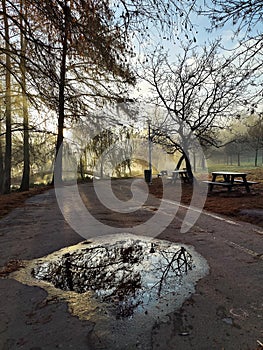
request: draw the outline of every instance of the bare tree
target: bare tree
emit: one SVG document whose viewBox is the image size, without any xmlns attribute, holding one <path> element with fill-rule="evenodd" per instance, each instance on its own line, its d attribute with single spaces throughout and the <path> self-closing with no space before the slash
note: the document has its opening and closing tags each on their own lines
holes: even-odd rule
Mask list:
<svg viewBox="0 0 263 350">
<path fill-rule="evenodd" d="M 29 138 L 29 118 L 28 101 L 27 92 L 26 69 L 26 60 L 25 60 L 27 48 L 27 42 L 23 34 L 24 30 L 24 22 L 23 17 L 27 18 L 27 9 L 24 0 L 20 0 L 20 9 L 21 13 L 20 20 L 20 24 L 21 28 L 20 33 L 20 40 L 21 50 L 20 63 L 21 79 L 22 101 L 23 125 L 23 174 L 21 183 L 20 188 L 21 191 L 28 191 L 30 184 L 30 161 Z"/>
<path fill-rule="evenodd" d="M 244 64 L 250 60 L 258 59 L 259 67 L 262 62 L 262 53 L 263 35 L 262 30 L 263 8 L 263 4 L 261 0 L 241 1 L 231 0 L 227 1 L 219 0 L 213 0 L 209 1 L 205 1 L 204 4 L 199 11 L 199 13 L 210 17 L 211 24 L 211 28 L 208 29 L 209 32 L 215 31 L 219 28 L 222 28 L 229 23 L 233 32 L 233 39 L 235 39 L 235 44 L 233 50 L 239 53 L 243 60 Z M 254 80 L 253 84 L 262 87 L 262 71 L 260 67 L 258 70 L 257 79 Z M 263 89 L 261 87 L 260 95 L 262 96 Z"/>
<path fill-rule="evenodd" d="M 27 98 L 36 106 L 36 100 L 45 103 L 48 108 L 56 112 L 58 116 L 58 130 L 56 146 L 56 154 L 62 145 L 65 117 L 75 119 L 86 114 L 88 109 L 92 110 L 97 98 L 109 97 L 111 90 L 106 84 L 113 85 L 119 76 L 121 81 L 134 80 L 125 63 L 126 45 L 121 30 L 114 26 L 110 18 L 110 12 L 105 3 L 82 1 L 30 1 L 23 4 L 22 0 L 13 1 L 7 0 L 2 2 L 0 12 L 3 16 L 5 28 L 8 19 L 12 25 L 12 41 L 9 40 L 9 36 L 1 34 L 6 47 L 0 51 L 6 55 L 6 61 L 12 60 L 14 64 L 7 67 L 7 62 L 0 62 L 8 74 L 20 85 L 23 97 L 25 154 L 24 175 L 22 180 L 21 189 L 27 188 L 29 180 L 28 111 Z M 6 162 L 9 158 L 11 168 L 11 151 L 6 153 Z M 19 65 L 21 69 L 21 75 L 17 74 Z M 6 138 L 9 134 L 6 127 Z M 19 36 L 21 40 L 21 45 L 19 45 Z M 8 163 L 4 169 L 8 170 Z M 61 167 L 57 169 L 61 172 Z"/>
<path fill-rule="evenodd" d="M 11 118 L 12 114 L 11 103 L 11 69 L 10 46 L 10 37 L 9 22 L 7 12 L 6 0 L 2 0 L 3 18 L 4 26 L 5 50 L 5 68 L 6 66 L 5 75 L 5 115 L 6 125 L 5 150 L 4 173 L 2 193 L 9 193 L 11 188 L 11 158 L 12 148 L 11 125 Z"/>
<path fill-rule="evenodd" d="M 255 115 L 251 123 L 247 126 L 248 142 L 251 149 L 255 152 L 254 159 L 254 166 L 257 167 L 258 165 L 258 161 L 259 151 L 262 149 L 263 145 L 263 119 L 262 121 L 263 114 L 259 113 L 258 115 Z"/>
<path fill-rule="evenodd" d="M 0 194 L 3 187 L 4 170 L 4 158 L 3 154 L 4 154 L 2 138 L 1 134 L 2 130 L 2 121 L 0 117 Z"/>
<path fill-rule="evenodd" d="M 197 48 L 190 44 L 181 47 L 181 53 L 176 58 L 175 62 L 171 64 L 167 53 L 157 48 L 152 56 L 148 67 L 144 73 L 144 79 L 151 85 L 154 98 L 151 102 L 156 104 L 157 108 L 164 110 L 163 117 L 155 127 L 159 132 L 162 144 L 166 139 L 168 147 L 181 151 L 191 180 L 193 177 L 189 154 L 191 147 L 195 147 L 195 139 L 201 144 L 216 145 L 215 133 L 218 128 L 222 128 L 227 120 L 244 104 L 244 100 L 249 100 L 251 94 L 247 91 L 248 79 L 254 71 L 254 62 L 250 61 L 245 65 L 240 65 L 239 54 L 232 57 L 224 57 L 218 53 L 219 41 L 215 41 L 209 47 Z"/>
<path fill-rule="evenodd" d="M 80 114 L 85 115 L 88 111 L 90 116 L 91 98 L 118 99 L 121 93 L 119 89 L 111 89 L 111 81 L 116 81 L 118 76 L 121 83 L 134 83 L 133 75 L 130 70 L 127 61 L 127 56 L 132 55 L 133 51 L 130 40 L 131 34 L 137 33 L 139 41 L 145 37 L 148 27 L 158 24 L 161 31 L 165 31 L 170 38 L 175 26 L 180 27 L 179 22 L 186 27 L 190 25 L 189 13 L 195 1 L 188 6 L 187 2 L 181 4 L 176 1 L 169 1 L 163 0 L 158 2 L 150 0 L 143 2 L 139 0 L 128 2 L 124 0 L 110 6 L 107 1 L 96 2 L 68 1 L 47 2 L 47 6 L 39 6 L 35 7 L 39 17 L 44 19 L 43 23 L 48 23 L 48 33 L 52 27 L 53 36 L 51 42 L 48 35 L 48 50 L 46 57 L 50 60 L 50 54 L 53 50 L 52 43 L 57 37 L 56 46 L 56 53 L 51 56 L 54 63 L 51 77 L 55 77 L 57 87 L 58 99 L 54 95 L 55 106 L 58 106 L 58 136 L 56 146 L 56 156 L 62 145 L 65 117 L 70 114 L 75 117 Z M 57 169 L 58 179 L 62 180 L 61 165 Z M 63 160 L 57 158 L 57 165 Z M 78 81 L 78 88 L 74 82 Z M 61 52 L 58 58 L 57 52 Z M 42 48 L 46 46 L 42 44 Z"/>
<path fill-rule="evenodd" d="M 96 104 L 102 100 L 117 100 L 125 94 L 125 84 L 136 82 L 127 60 L 134 54 L 132 37 L 136 36 L 139 43 L 150 35 L 150 30 L 161 33 L 162 37 L 168 39 L 172 38 L 175 33 L 175 29 L 192 30 L 189 15 L 196 1 L 163 0 L 159 1 L 151 0 L 143 1 L 139 0 L 131 1 L 121 0 L 117 2 L 99 1 L 65 0 L 30 0 L 26 1 L 27 11 L 21 11 L 21 0 L 2 0 L 0 14 L 12 24 L 12 42 L 7 35 L 0 34 L 6 45 L 6 49 L 0 48 L 1 52 L 8 56 L 7 60 L 11 59 L 15 64 L 9 67 L 7 74 L 11 74 L 28 98 L 36 107 L 44 104 L 51 110 L 57 113 L 57 129 L 56 154 L 62 145 L 64 136 L 65 121 L 79 118 L 87 115 L 91 116 Z M 20 31 L 28 50 L 21 49 L 17 43 Z M 25 69 L 22 78 L 17 74 L 17 68 L 20 63 Z M 6 152 L 7 170 L 8 161 L 11 157 L 11 152 Z M 25 142 L 27 142 L 26 126 L 24 130 Z M 0 62 L 2 66 L 7 68 L 7 64 Z M 61 179 L 61 167 L 58 172 Z M 24 168 L 28 171 L 28 163 Z"/>
<path fill-rule="evenodd" d="M 244 37 L 258 37 L 258 39 L 262 40 L 262 31 L 261 27 L 263 18 L 263 4 L 261 0 L 242 1 L 230 0 L 226 1 L 222 0 L 212 0 L 209 2 L 205 1 L 204 6 L 201 10 L 201 13 L 205 14 L 210 16 L 213 28 L 221 27 L 230 22 L 231 23 L 236 34 L 240 34 Z M 259 29 L 257 32 L 257 26 Z"/>
</svg>

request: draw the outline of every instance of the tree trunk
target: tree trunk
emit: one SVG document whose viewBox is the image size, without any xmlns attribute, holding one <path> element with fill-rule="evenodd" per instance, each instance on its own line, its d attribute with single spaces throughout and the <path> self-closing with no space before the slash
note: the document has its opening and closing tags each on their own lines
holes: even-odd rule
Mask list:
<svg viewBox="0 0 263 350">
<path fill-rule="evenodd" d="M 4 169 L 4 163 L 3 150 L 2 137 L 0 136 L 0 193 L 3 186 Z M 0 133 L 1 135 L 2 130 L 1 119 L 0 122 Z"/>
<path fill-rule="evenodd" d="M 202 171 L 203 170 L 207 169 L 206 168 L 206 160 L 204 155 L 202 155 L 201 162 Z"/>
<path fill-rule="evenodd" d="M 21 43 L 21 57 L 20 61 L 21 79 L 22 93 L 23 115 L 23 174 L 21 183 L 20 188 L 21 191 L 28 191 L 30 184 L 30 164 L 29 143 L 29 121 L 28 104 L 26 90 L 26 64 L 25 59 L 27 43 L 25 38 L 22 32 L 22 28 L 24 27 L 23 22 L 23 15 L 26 19 L 26 14 L 23 10 L 23 0 L 20 0 L 21 16 L 21 35 L 20 39 Z"/>
<path fill-rule="evenodd" d="M 79 170 L 82 181 L 83 180 L 85 179 L 85 170 L 84 161 L 82 156 L 80 156 L 79 165 Z"/>
<path fill-rule="evenodd" d="M 64 1 L 63 12 L 64 10 L 64 36 L 62 42 L 62 53 L 60 70 L 59 93 L 58 119 L 58 129 L 56 145 L 56 165 L 54 170 L 56 173 L 56 178 L 57 184 L 62 184 L 62 169 L 63 147 L 63 141 L 64 137 L 63 133 L 64 129 L 65 113 L 65 91 L 66 69 L 66 63 L 68 47 L 68 30 L 69 22 L 68 24 L 69 19 L 70 9 L 67 4 L 67 1 Z M 54 184 L 54 174 L 52 182 Z"/>
<path fill-rule="evenodd" d="M 175 170 L 179 170 L 181 166 L 183 161 L 184 161 L 185 157 L 185 156 L 183 153 L 179 160 L 176 166 Z"/>
<path fill-rule="evenodd" d="M 100 164 L 100 178 L 103 179 L 103 158 L 101 155 Z"/>
<path fill-rule="evenodd" d="M 240 158 L 240 154 L 238 151 L 237 156 L 237 165 L 240 166 L 241 164 Z"/>
<path fill-rule="evenodd" d="M 255 154 L 255 159 L 254 164 L 256 168 L 258 165 L 258 149 L 256 149 Z"/>
<path fill-rule="evenodd" d="M 5 65 L 6 63 L 5 82 L 5 105 L 6 127 L 6 134 L 5 141 L 6 139 L 5 147 L 4 170 L 2 193 L 6 194 L 10 193 L 11 187 L 11 162 L 12 148 L 11 125 L 11 70 L 10 47 L 9 26 L 6 8 L 6 1 L 2 0 L 3 15 L 4 21 L 5 44 L 6 56 L 6 60 Z"/>
<path fill-rule="evenodd" d="M 194 175 L 193 174 L 191 165 L 190 161 L 189 156 L 184 150 L 181 150 L 182 154 L 182 155 L 179 160 L 176 166 L 175 170 L 179 170 L 181 166 L 183 161 L 185 160 L 186 167 L 187 173 L 189 180 L 190 183 L 193 183 L 194 179 Z"/>
<path fill-rule="evenodd" d="M 195 173 L 196 171 L 196 154 L 197 153 L 193 152 L 193 167 Z"/>
<path fill-rule="evenodd" d="M 194 175 L 193 174 L 191 165 L 189 157 L 189 155 L 185 153 L 185 160 L 187 173 L 189 180 L 190 183 L 193 183 L 194 179 Z"/>
</svg>

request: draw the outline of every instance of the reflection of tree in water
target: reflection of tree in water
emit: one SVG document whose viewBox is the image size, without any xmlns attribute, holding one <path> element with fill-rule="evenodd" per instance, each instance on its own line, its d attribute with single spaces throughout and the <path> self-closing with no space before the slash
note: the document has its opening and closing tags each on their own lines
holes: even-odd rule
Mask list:
<svg viewBox="0 0 263 350">
<path fill-rule="evenodd" d="M 55 260 L 44 263 L 35 267 L 32 272 L 33 276 L 39 279 L 51 282 L 56 287 L 68 291 L 74 291 L 78 293 L 83 293 L 87 291 L 93 291 L 98 299 L 109 304 L 111 311 L 118 317 L 131 317 L 136 309 L 144 310 L 147 305 L 157 299 L 175 290 L 180 284 L 180 280 L 192 266 L 192 258 L 185 248 L 177 246 L 178 250 L 174 251 L 174 245 L 168 245 L 146 242 L 139 240 L 129 239 L 126 241 L 122 241 L 111 244 L 100 245 L 85 247 L 62 255 L 60 259 Z"/>
<path fill-rule="evenodd" d="M 166 263 L 161 264 L 160 268 L 162 272 L 161 274 L 160 281 L 157 283 L 159 284 L 158 291 L 158 296 L 160 296 L 163 288 L 164 284 L 169 276 L 169 273 L 172 273 L 173 276 L 181 277 L 182 275 L 187 273 L 188 269 L 192 269 L 192 264 L 191 255 L 186 251 L 184 247 L 182 247 L 172 255 L 171 252 L 167 251 L 160 251 L 161 255 L 164 259 L 161 261 L 166 261 Z"/>
</svg>

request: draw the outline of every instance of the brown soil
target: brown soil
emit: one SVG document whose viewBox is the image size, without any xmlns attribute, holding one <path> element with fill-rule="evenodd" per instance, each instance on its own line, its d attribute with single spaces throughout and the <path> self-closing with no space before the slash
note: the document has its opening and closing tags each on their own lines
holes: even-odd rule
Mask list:
<svg viewBox="0 0 263 350">
<path fill-rule="evenodd" d="M 263 227 L 263 183 L 254 184 L 251 188 L 251 192 L 247 193 L 243 187 L 234 188 L 230 193 L 224 188 L 214 188 L 212 193 L 207 194 L 205 185 L 200 182 L 198 185 L 198 194 L 200 197 L 205 196 L 206 198 L 204 209 L 216 213 L 228 216 L 238 220 L 242 220 Z M 162 179 L 155 178 L 149 187 L 150 193 L 162 199 L 163 191 Z M 179 197 L 181 202 L 186 205 L 190 203 L 192 196 L 192 186 L 186 183 L 182 183 L 182 195 Z M 169 187 L 169 199 L 176 199 L 180 190 L 180 184 L 173 184 L 167 181 L 163 185 Z"/>
<path fill-rule="evenodd" d="M 0 218 L 4 217 L 6 215 L 14 209 L 18 207 L 19 207 L 23 206 L 25 201 L 29 198 L 37 194 L 43 193 L 45 191 L 51 188 L 51 186 L 43 186 L 39 187 L 32 188 L 28 191 L 18 192 L 20 191 L 11 192 L 10 194 L 0 195 Z"/>
</svg>

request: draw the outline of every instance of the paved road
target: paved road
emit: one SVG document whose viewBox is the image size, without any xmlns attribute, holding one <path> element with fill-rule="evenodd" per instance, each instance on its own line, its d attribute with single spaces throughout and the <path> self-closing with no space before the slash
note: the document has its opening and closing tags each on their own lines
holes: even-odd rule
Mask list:
<svg viewBox="0 0 263 350">
<path fill-rule="evenodd" d="M 236 350 L 257 349 L 257 340 L 263 341 L 263 234 L 260 228 L 249 224 L 234 222 L 216 215 L 201 213 L 195 225 L 185 234 L 181 230 L 187 208 L 171 201 L 166 201 L 160 209 L 157 223 L 153 219 L 151 228 L 160 223 L 163 231 L 158 233 L 158 238 L 192 245 L 208 262 L 210 269 L 209 275 L 199 281 L 195 293 L 190 296 L 180 310 L 176 310 L 165 317 L 156 321 L 147 337 L 147 344 L 139 341 L 136 347 L 125 347 L 125 349 L 159 349 Z M 65 302 L 50 298 L 45 290 L 20 283 L 13 279 L 3 277 L 0 281 L 0 349 L 80 349 L 109 349 L 105 341 L 96 334 L 96 325 L 90 321 L 81 321 L 71 315 Z M 9 259 L 31 259 L 40 257 L 66 246 L 75 244 L 83 240 L 66 222 L 57 205 L 54 189 L 29 199 L 25 207 L 19 208 L 0 221 L 0 265 L 4 265 Z M 135 223 L 140 235 L 145 228 L 145 221 L 155 217 L 160 202 L 150 196 L 145 205 L 138 210 L 131 213 L 114 213 L 102 206 L 97 200 L 90 184 L 80 185 L 80 192 L 85 203 L 94 217 L 116 230 L 136 233 Z M 132 194 L 127 190 L 130 182 L 116 181 L 112 186 L 120 199 L 131 200 Z M 69 210 L 77 205 L 73 200 L 64 204 Z M 170 224 L 165 227 L 167 217 L 172 219 Z M 144 231 L 148 236 L 153 233 Z"/>
</svg>

